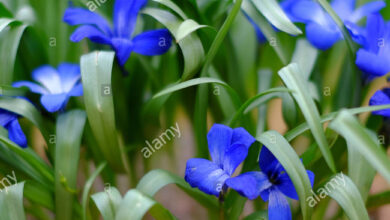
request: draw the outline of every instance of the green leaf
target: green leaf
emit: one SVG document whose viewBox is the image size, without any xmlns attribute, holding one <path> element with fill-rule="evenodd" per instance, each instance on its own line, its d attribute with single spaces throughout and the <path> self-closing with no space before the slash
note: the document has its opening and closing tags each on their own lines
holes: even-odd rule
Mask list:
<svg viewBox="0 0 390 220">
<path fill-rule="evenodd" d="M 18 183 L 14 185 L 9 186 L 0 190 L 0 207 L 1 219 L 4 220 L 22 220 L 26 219 L 25 217 L 23 205 L 23 194 L 24 182 L 20 183 Z"/>
<path fill-rule="evenodd" d="M 260 28 L 266 38 L 268 42 L 276 42 L 278 46 L 272 46 L 272 48 L 276 53 L 283 64 L 286 65 L 288 64 L 289 55 L 285 49 L 282 45 L 282 43 L 278 36 L 276 32 L 273 28 L 263 16 L 263 15 L 258 12 L 255 8 L 255 7 L 250 0 L 244 0 L 242 6 L 242 10 L 251 17 Z"/>
<path fill-rule="evenodd" d="M 210 26 L 204 25 L 200 25 L 195 21 L 191 19 L 187 19 L 180 25 L 177 31 L 176 37 L 176 41 L 179 42 L 183 39 L 189 35 L 193 32 L 199 29 L 208 27 Z"/>
<path fill-rule="evenodd" d="M 291 63 L 297 63 L 301 68 L 303 76 L 303 77 L 307 82 L 309 79 L 317 59 L 318 55 L 318 50 L 311 45 L 306 39 L 299 39 L 296 44 L 296 46 Z"/>
<path fill-rule="evenodd" d="M 0 30 L 0 56 L 2 57 L 0 60 L 0 84 L 10 85 L 13 79 L 14 67 L 17 51 L 19 46 L 20 40 L 24 31 L 27 26 L 19 22 L 12 23 L 8 23 L 10 20 L 3 20 L 3 24 L 0 24 L 0 26 L 6 24 L 8 28 Z"/>
<path fill-rule="evenodd" d="M 364 202 L 366 200 L 373 181 L 376 174 L 376 171 L 371 165 L 357 149 L 353 147 L 353 143 L 347 140 L 348 154 L 348 172 L 349 176 L 358 188 Z M 379 141 L 374 132 L 368 131 L 371 135 L 372 141 L 379 143 Z"/>
<path fill-rule="evenodd" d="M 25 96 L 28 90 L 24 88 L 16 88 L 11 86 L 5 85 L 0 85 L 0 96 L 8 96 L 12 97 L 21 96 Z"/>
<path fill-rule="evenodd" d="M 172 214 L 161 205 L 151 198 L 145 195 L 137 190 L 134 189 L 127 192 L 122 201 L 119 207 L 116 215 L 115 220 L 139 220 L 143 219 L 143 217 L 148 211 L 152 215 L 154 219 L 159 220 L 163 220 L 176 219 Z"/>
<path fill-rule="evenodd" d="M 285 138 L 276 131 L 268 131 L 256 138 L 256 139 L 267 147 L 278 160 L 282 165 L 291 179 L 293 183 L 299 197 L 303 218 L 304 219 L 310 219 L 312 208 L 308 204 L 306 200 L 308 198 L 312 195 L 311 193 L 312 187 L 305 168 L 296 153 Z"/>
<path fill-rule="evenodd" d="M 332 190 L 329 191 L 329 196 L 336 200 L 343 209 L 349 218 L 355 220 L 368 220 L 369 218 L 368 214 L 363 201 L 359 192 L 357 188 L 351 179 L 347 176 L 342 174 L 338 174 L 338 175 L 333 177 L 327 184 L 329 183 L 333 186 L 331 182 L 333 179 L 340 175 L 344 180 L 345 184 L 341 184 L 335 185 Z"/>
<path fill-rule="evenodd" d="M 309 123 L 305 122 L 291 130 L 285 134 L 285 138 L 289 141 L 293 140 L 295 138 L 304 132 L 310 129 L 308 124 Z M 380 105 L 376 106 L 373 106 L 363 107 L 348 109 L 351 115 L 352 114 L 359 114 L 367 112 L 376 111 L 386 109 L 390 109 L 390 105 Z M 338 110 L 337 112 L 333 112 L 322 116 L 320 122 L 323 123 L 335 119 L 339 112 Z"/>
<path fill-rule="evenodd" d="M 268 90 L 262 92 L 253 97 L 245 102 L 236 112 L 230 121 L 229 124 L 230 127 L 233 127 L 242 115 L 247 113 L 251 110 L 257 107 L 263 103 L 269 100 L 277 97 L 280 96 L 280 93 L 288 92 L 290 93 L 293 91 L 286 88 L 281 87 L 279 88 L 272 88 Z"/>
<path fill-rule="evenodd" d="M 373 195 L 369 196 L 367 202 L 367 208 L 374 208 L 382 206 L 388 204 L 390 204 L 390 191 L 386 191 Z"/>
<path fill-rule="evenodd" d="M 235 104 L 239 104 L 239 97 L 235 90 L 229 86 L 229 85 L 224 82 L 220 80 L 206 77 L 202 77 L 204 78 L 198 78 L 179 83 L 173 84 L 175 85 L 170 86 L 162 91 L 161 91 L 154 96 L 153 99 L 166 95 L 170 94 L 177 91 L 193 86 L 197 85 L 213 83 L 221 85 L 225 87 L 232 98 L 234 101 L 235 99 Z"/>
<path fill-rule="evenodd" d="M 183 12 L 179 6 L 178 6 L 173 2 L 169 0 L 153 0 L 153 1 L 161 4 L 164 5 L 172 10 L 176 13 L 184 20 L 186 20 L 188 18 L 184 12 L 184 10 Z"/>
<path fill-rule="evenodd" d="M 262 210 L 264 211 L 257 211 L 245 217 L 244 220 L 268 220 L 268 211 L 266 210 Z"/>
<path fill-rule="evenodd" d="M 293 63 L 284 68 L 279 71 L 279 75 L 288 88 L 294 91 L 293 96 L 300 108 L 311 130 L 315 140 L 316 140 L 323 155 L 330 169 L 334 172 L 336 171 L 335 163 L 330 151 L 324 132 L 323 128 L 320 122 L 320 116 L 315 104 L 313 100 L 310 95 L 308 88 L 308 82 L 303 79 L 300 68 L 297 64 Z"/>
<path fill-rule="evenodd" d="M 183 178 L 164 170 L 156 169 L 158 170 L 153 170 L 146 174 L 139 182 L 136 189 L 148 196 L 153 197 L 160 190 L 164 187 L 170 184 L 175 184 L 189 195 L 199 202 L 202 205 L 209 209 L 217 210 L 218 206 L 217 201 L 211 196 L 207 195 L 200 191 L 196 189 L 191 187 L 187 182 L 185 182 Z"/>
<path fill-rule="evenodd" d="M 122 198 L 118 190 L 114 187 L 106 187 L 103 192 L 96 193 L 91 196 L 94 202 L 102 215 L 104 220 L 115 220 L 115 216 L 118 209 L 122 201 Z"/>
<path fill-rule="evenodd" d="M 102 162 L 91 175 L 86 182 L 84 186 L 84 189 L 82 195 L 82 203 L 83 215 L 82 219 L 85 220 L 87 219 L 87 212 L 89 197 L 89 192 L 94 182 L 101 172 L 105 167 L 106 166 L 106 162 Z"/>
<path fill-rule="evenodd" d="M 359 123 L 357 119 L 352 116 L 347 110 L 342 110 L 335 120 L 330 123 L 329 127 L 334 130 L 338 133 L 342 135 L 351 145 L 353 147 L 362 154 L 371 165 L 390 183 L 390 160 L 387 156 L 386 152 L 380 147 L 378 142 L 376 142 L 363 126 Z"/>
<path fill-rule="evenodd" d="M 179 45 L 182 51 L 184 59 L 184 64 L 185 62 L 182 78 L 184 80 L 192 78 L 197 72 L 200 68 L 203 62 L 205 56 L 203 47 L 202 43 L 196 33 L 191 33 L 184 38 L 180 40 Z M 143 10 L 143 13 L 151 16 L 168 28 L 170 32 L 174 35 L 175 38 L 178 42 L 178 38 L 183 36 L 177 36 L 180 27 L 184 21 L 178 18 L 170 12 L 164 10 L 152 8 L 147 8 Z"/>
<path fill-rule="evenodd" d="M 84 111 L 78 110 L 73 110 L 59 116 L 57 120 L 56 131 L 55 169 L 55 195 L 56 215 L 56 219 L 63 220 L 70 220 L 74 218 L 72 214 L 72 208 L 74 196 L 76 192 L 76 188 L 80 150 L 81 139 L 83 134 L 84 127 L 86 120 L 86 115 Z"/>
<path fill-rule="evenodd" d="M 111 167 L 118 171 L 123 171 L 124 167 L 124 163 L 122 157 L 118 140 L 118 136 L 116 131 L 114 107 L 111 85 L 111 77 L 114 58 L 115 54 L 112 52 L 96 51 L 81 57 L 81 73 L 83 84 L 85 106 L 88 120 L 98 144 L 98 146 Z M 104 92 L 108 89 L 108 94 Z"/>
<path fill-rule="evenodd" d="M 253 3 L 257 9 L 258 10 L 266 17 L 269 22 L 273 24 L 276 28 L 292 35 L 297 35 L 302 34 L 301 30 L 293 24 L 284 12 L 282 8 L 280 7 L 278 2 L 275 0 L 252 0 Z"/>
<path fill-rule="evenodd" d="M 24 186 L 24 194 L 25 198 L 35 203 L 52 211 L 54 211 L 54 194 L 45 187 L 42 187 L 42 185 L 33 181 L 27 180 Z"/>
</svg>

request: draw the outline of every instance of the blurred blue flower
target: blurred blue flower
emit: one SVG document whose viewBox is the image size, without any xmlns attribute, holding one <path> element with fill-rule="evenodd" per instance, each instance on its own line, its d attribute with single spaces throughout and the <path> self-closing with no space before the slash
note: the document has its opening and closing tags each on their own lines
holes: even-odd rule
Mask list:
<svg viewBox="0 0 390 220">
<path fill-rule="evenodd" d="M 248 153 L 249 148 L 255 140 L 244 128 L 237 128 L 233 129 L 224 125 L 219 124 L 215 124 L 210 130 L 207 136 L 209 149 L 212 161 L 199 158 L 193 158 L 187 161 L 185 175 L 185 179 L 192 187 L 196 187 L 207 194 L 219 196 L 221 192 L 226 191 L 225 181 L 230 178 L 239 164 L 244 161 Z"/>
<path fill-rule="evenodd" d="M 326 13 L 318 3 L 312 0 L 285 0 L 281 5 L 292 21 L 306 24 L 306 34 L 309 41 L 317 48 L 323 50 L 327 50 L 337 42 L 343 38 L 343 36 L 340 30 L 329 14 Z M 367 15 L 380 11 L 386 4 L 382 1 L 375 1 L 365 4 L 357 9 L 355 9 L 356 1 L 354 0 L 334 0 L 330 3 L 333 9 L 343 22 L 356 23 Z"/>
<path fill-rule="evenodd" d="M 79 65 L 75 64 L 66 63 L 62 63 L 56 69 L 48 65 L 42 66 L 34 70 L 31 77 L 41 85 L 27 81 L 20 81 L 13 84 L 14 87 L 28 87 L 32 92 L 36 93 L 41 94 L 41 103 L 47 111 L 51 112 L 55 112 L 64 109 L 68 101 L 71 96 L 83 96 L 83 91 L 82 84 L 80 80 L 81 76 L 80 73 L 80 69 Z"/>
<path fill-rule="evenodd" d="M 269 220 L 282 220 L 291 219 L 291 211 L 286 196 L 296 200 L 299 199 L 293 183 L 283 167 L 271 152 L 264 146 L 261 151 L 259 161 L 259 165 L 262 172 L 256 171 L 244 173 L 236 177 L 227 180 L 226 185 L 240 193 L 241 195 L 253 200 L 259 196 L 265 201 L 269 200 L 268 211 Z M 314 178 L 314 173 L 307 171 L 311 183 L 313 186 Z"/>
<path fill-rule="evenodd" d="M 102 16 L 89 10 L 81 8 L 68 8 L 65 12 L 63 20 L 70 25 L 82 25 L 74 31 L 70 38 L 74 42 L 78 42 L 85 38 L 88 38 L 92 41 L 97 43 L 110 45 L 115 51 L 121 66 L 125 64 L 132 52 L 138 53 L 146 56 L 160 55 L 168 51 L 171 45 L 172 37 L 167 29 L 162 29 L 144 32 L 132 38 L 133 33 L 135 28 L 138 14 L 140 10 L 147 2 L 147 0 L 116 0 L 114 7 L 114 24 L 112 29 L 110 25 Z"/>
<path fill-rule="evenodd" d="M 27 140 L 25 135 L 18 121 L 19 115 L 16 114 L 3 109 L 0 109 L 0 126 L 1 126 L 8 130 L 8 136 L 10 140 L 22 147 L 25 148 L 27 147 Z"/>
<path fill-rule="evenodd" d="M 383 76 L 390 72 L 390 28 L 390 22 L 386 23 L 380 14 L 376 13 L 368 16 L 366 28 L 361 28 L 353 24 L 348 24 L 351 34 L 356 42 L 360 44 L 362 48 L 358 50 L 356 57 L 356 64 L 363 72 L 367 74 L 369 79 Z"/>
<path fill-rule="evenodd" d="M 377 91 L 371 98 L 369 102 L 369 103 L 371 106 L 380 105 L 389 105 L 390 103 L 390 88 L 385 88 L 385 89 Z M 390 109 L 383 109 L 385 110 L 381 110 L 372 112 L 372 114 L 379 115 L 389 118 L 390 118 Z"/>
</svg>

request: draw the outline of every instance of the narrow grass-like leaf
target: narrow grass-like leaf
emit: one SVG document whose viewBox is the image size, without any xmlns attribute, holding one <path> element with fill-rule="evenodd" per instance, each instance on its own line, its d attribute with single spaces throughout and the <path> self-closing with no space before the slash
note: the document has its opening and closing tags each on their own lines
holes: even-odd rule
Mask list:
<svg viewBox="0 0 390 220">
<path fill-rule="evenodd" d="M 180 40 L 179 45 L 182 51 L 184 59 L 184 64 L 185 62 L 182 78 L 183 80 L 190 79 L 199 70 L 204 59 L 205 54 L 202 43 L 196 33 L 191 33 L 184 38 Z M 177 36 L 179 28 L 183 22 L 183 20 L 178 18 L 170 12 L 164 10 L 152 8 L 147 8 L 143 10 L 143 13 L 151 16 L 168 28 L 170 32 L 174 35 L 175 38 L 178 42 L 178 36 Z"/>
<path fill-rule="evenodd" d="M 94 194 L 91 196 L 95 204 L 99 210 L 104 220 L 115 220 L 115 216 L 120 205 L 122 201 L 122 199 L 121 195 L 118 190 L 114 187 L 106 187 L 104 191 Z"/>
<path fill-rule="evenodd" d="M 94 182 L 101 172 L 105 167 L 106 166 L 106 162 L 102 162 L 91 175 L 86 182 L 84 186 L 82 197 L 82 204 L 83 214 L 82 219 L 85 220 L 87 219 L 87 213 L 89 197 L 89 192 Z"/>
<path fill-rule="evenodd" d="M 349 142 L 350 142 L 352 147 L 359 151 L 374 168 L 390 183 L 390 160 L 387 156 L 386 152 L 382 148 L 378 147 L 379 143 L 375 141 L 363 126 L 359 123 L 357 119 L 353 117 L 351 113 L 348 112 L 348 110 L 342 110 L 335 120 L 330 123 L 329 127 L 334 130 L 340 134 Z"/>
<path fill-rule="evenodd" d="M 184 20 L 186 20 L 188 18 L 182 9 L 173 2 L 169 0 L 153 0 L 153 1 L 161 4 L 164 5 L 172 10 L 179 15 L 180 15 L 180 17 Z"/>
<path fill-rule="evenodd" d="M 310 219 L 312 209 L 305 200 L 311 196 L 312 187 L 305 168 L 296 153 L 284 137 L 275 131 L 268 131 L 256 138 L 256 139 L 267 147 L 283 166 L 291 179 L 293 183 L 299 197 L 303 218 L 304 219 Z"/>
<path fill-rule="evenodd" d="M 386 191 L 373 195 L 369 196 L 367 202 L 367 208 L 374 208 L 382 206 L 388 204 L 390 204 L 390 191 Z"/>
<path fill-rule="evenodd" d="M 84 127 L 86 120 L 86 115 L 84 111 L 78 110 L 74 110 L 67 113 L 60 115 L 57 120 L 56 131 L 55 169 L 55 193 L 56 219 L 63 220 L 70 220 L 76 217 L 72 215 L 72 208 L 74 196 L 76 192 L 76 188 L 80 150 L 81 139 L 83 134 Z"/>
<path fill-rule="evenodd" d="M 244 220 L 268 220 L 268 213 L 265 209 L 265 211 L 257 211 L 245 217 Z"/>
<path fill-rule="evenodd" d="M 1 189 L 0 194 L 0 207 L 1 219 L 4 220 L 22 220 L 26 219 L 25 217 L 23 203 L 23 194 L 24 182 L 20 183 L 18 183 L 8 187 Z"/>
<path fill-rule="evenodd" d="M 275 51 L 281 61 L 284 65 L 287 65 L 288 63 L 289 56 L 287 52 L 281 44 L 281 42 L 276 32 L 273 28 L 267 21 L 255 8 L 255 7 L 250 0 L 244 0 L 242 5 L 242 9 L 247 15 L 251 17 L 260 28 L 262 32 L 268 41 L 269 42 L 276 42 L 277 46 L 272 47 Z"/>
<path fill-rule="evenodd" d="M 233 127 L 239 118 L 244 114 L 257 107 L 261 104 L 268 100 L 279 96 L 277 95 L 281 93 L 287 92 L 291 93 L 293 91 L 292 90 L 285 88 L 279 87 L 281 88 L 272 88 L 268 90 L 262 92 L 253 97 L 245 102 L 237 111 L 229 123 L 230 126 Z M 271 95 L 273 96 L 268 96 Z"/>
<path fill-rule="evenodd" d="M 210 26 L 205 25 L 201 25 L 199 24 L 195 21 L 191 19 L 187 19 L 180 25 L 177 31 L 176 37 L 176 41 L 179 42 L 183 39 L 189 35 L 193 32 L 199 29 L 208 27 Z"/>
<path fill-rule="evenodd" d="M 151 198 L 145 195 L 137 190 L 134 189 L 127 192 L 122 201 L 120 205 L 116 214 L 115 220 L 141 220 L 148 211 L 152 215 L 154 219 L 159 220 L 163 220 L 176 219 L 172 214 L 161 205 Z"/>
<path fill-rule="evenodd" d="M 82 56 L 81 61 L 81 72 L 83 84 L 85 106 L 89 122 L 95 137 L 99 145 L 98 146 L 111 167 L 118 171 L 123 171 L 124 165 L 122 158 L 116 130 L 115 119 L 114 106 L 111 87 L 111 77 L 114 58 L 115 54 L 112 52 L 108 52 L 98 51 Z M 108 89 L 108 94 L 106 93 Z"/>
<path fill-rule="evenodd" d="M 193 188 L 186 182 L 185 182 L 183 178 L 164 170 L 156 169 L 158 170 L 153 170 L 146 174 L 139 182 L 136 188 L 141 192 L 153 198 L 155 194 L 164 187 L 170 184 L 175 184 L 189 195 L 199 202 L 199 203 L 207 208 L 216 210 L 218 207 L 217 201 L 211 196 L 209 196 L 198 190 Z"/>
<path fill-rule="evenodd" d="M 4 85 L 0 85 L 0 96 L 8 96 L 12 97 L 21 96 L 25 96 L 28 90 L 24 88 L 17 88 L 10 86 Z"/>
<path fill-rule="evenodd" d="M 310 128 L 307 122 L 305 122 L 291 130 L 285 134 L 285 138 L 289 141 L 293 140 L 295 138 L 304 132 L 310 129 Z M 360 114 L 362 113 L 376 111 L 386 109 L 390 109 L 390 105 L 380 105 L 376 106 L 361 107 L 349 109 L 347 110 L 352 114 Z M 332 112 L 321 117 L 320 123 L 324 123 L 330 121 L 336 118 L 339 112 Z"/>
<path fill-rule="evenodd" d="M 267 18 L 267 20 L 280 30 L 281 30 L 292 35 L 297 35 L 302 34 L 302 31 L 292 23 L 285 13 L 276 0 L 252 0 L 253 3 L 257 9 L 258 10 Z"/>
<path fill-rule="evenodd" d="M 23 33 L 27 26 L 19 22 L 14 22 L 16 23 L 11 23 L 8 27 L 10 28 L 3 29 L 0 33 L 0 57 L 1 55 L 0 64 L 0 84 L 10 85 L 13 79 L 14 66 L 18 48 Z"/>
<path fill-rule="evenodd" d="M 297 64 L 293 63 L 279 71 L 279 75 L 283 81 L 289 89 L 294 90 L 293 96 L 299 106 L 311 130 L 314 137 L 317 142 L 322 153 L 330 169 L 334 172 L 336 171 L 334 160 L 332 156 L 325 136 L 324 131 L 320 122 L 320 117 L 319 113 L 307 87 L 309 83 L 305 80 L 304 80 L 299 67 Z"/>
<path fill-rule="evenodd" d="M 368 220 L 369 218 L 368 214 L 361 196 L 358 189 L 353 182 L 348 176 L 341 174 L 338 174 L 339 177 L 341 175 L 343 180 L 344 180 L 344 184 L 333 185 L 332 180 L 338 177 L 333 177 L 329 183 L 333 186 L 333 190 L 329 190 L 329 196 L 336 200 L 343 209 L 349 218 L 355 220 Z"/>
<path fill-rule="evenodd" d="M 318 50 L 311 45 L 306 39 L 299 39 L 296 44 L 296 47 L 294 52 L 293 57 L 291 62 L 296 63 L 301 67 L 302 75 L 303 73 L 303 77 L 307 82 L 309 79 L 312 71 L 316 62 L 318 54 Z"/>
<path fill-rule="evenodd" d="M 180 90 L 193 86 L 197 85 L 213 83 L 221 85 L 225 87 L 231 96 L 233 100 L 237 103 L 239 99 L 238 95 L 233 88 L 232 88 L 226 83 L 220 80 L 206 77 L 202 77 L 204 78 L 198 78 L 190 80 L 176 84 L 173 85 L 156 94 L 153 98 L 157 98 L 162 96 L 167 95 Z"/>
<path fill-rule="evenodd" d="M 53 193 L 49 191 L 46 187 L 42 187 L 42 185 L 33 181 L 30 180 L 25 182 L 24 189 L 24 197 L 32 202 L 33 202 L 52 211 L 54 211 L 54 198 Z"/>
</svg>

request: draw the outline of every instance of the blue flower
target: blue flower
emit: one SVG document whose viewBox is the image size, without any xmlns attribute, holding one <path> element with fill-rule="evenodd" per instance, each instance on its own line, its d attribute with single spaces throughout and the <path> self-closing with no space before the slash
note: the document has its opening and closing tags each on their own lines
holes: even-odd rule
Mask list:
<svg viewBox="0 0 390 220">
<path fill-rule="evenodd" d="M 207 136 L 209 149 L 212 161 L 199 158 L 188 159 L 185 174 L 185 179 L 192 187 L 196 187 L 208 194 L 218 196 L 226 190 L 225 181 L 230 178 L 239 164 L 244 161 L 248 153 L 249 148 L 255 140 L 244 128 L 237 128 L 233 129 L 224 125 L 215 124 L 210 130 Z"/>
<path fill-rule="evenodd" d="M 312 0 L 286 0 L 281 4 L 285 11 L 293 22 L 306 23 L 306 34 L 309 42 L 317 48 L 323 50 L 327 50 L 337 42 L 343 38 L 343 36 L 340 30 L 329 14 L 326 13 L 318 3 Z M 355 0 L 334 0 L 330 3 L 333 9 L 343 22 L 356 23 L 367 15 L 380 11 L 386 4 L 382 1 L 374 1 L 366 4 L 355 10 Z"/>
<path fill-rule="evenodd" d="M 0 126 L 1 126 L 8 130 L 8 136 L 10 140 L 22 147 L 25 148 L 27 147 L 27 140 L 25 135 L 18 121 L 19 115 L 16 114 L 3 109 L 0 109 Z"/>
<path fill-rule="evenodd" d="M 138 14 L 140 10 L 147 2 L 147 0 L 116 0 L 114 7 L 114 24 L 112 29 L 110 25 L 102 16 L 89 10 L 81 8 L 68 8 L 65 12 L 63 20 L 70 25 L 82 25 L 74 31 L 70 38 L 74 42 L 78 42 L 85 38 L 89 38 L 92 41 L 97 43 L 110 45 L 115 51 L 121 66 L 125 64 L 132 52 L 149 56 L 160 55 L 168 51 L 171 45 L 172 37 L 167 29 L 161 29 L 142 33 L 132 38 L 133 33 L 135 28 Z"/>
<path fill-rule="evenodd" d="M 40 83 L 40 85 L 27 81 L 20 81 L 13 84 L 14 87 L 28 87 L 32 92 L 37 93 L 42 95 L 40 101 L 47 111 L 51 112 L 55 112 L 61 110 L 65 108 L 68 101 L 71 96 L 83 96 L 83 91 L 82 84 L 80 80 L 81 76 L 80 73 L 80 69 L 79 65 L 67 63 L 63 63 L 58 66 L 58 70 L 48 65 L 42 66 L 34 70 L 32 74 L 32 78 L 36 81 Z"/>
<path fill-rule="evenodd" d="M 390 88 L 385 88 L 385 89 L 377 91 L 371 98 L 369 102 L 369 103 L 371 106 L 380 105 L 389 105 L 390 103 Z M 385 109 L 383 110 L 375 111 L 371 114 L 379 115 L 390 118 L 390 109 Z"/>
<path fill-rule="evenodd" d="M 362 48 L 358 50 L 356 57 L 356 64 L 363 72 L 367 74 L 369 79 L 383 76 L 390 72 L 390 28 L 390 22 L 386 23 L 380 14 L 373 14 L 368 16 L 366 28 L 363 29 L 353 24 L 348 24 L 351 28 L 350 32 L 354 38 L 355 41 L 362 45 Z"/>
<path fill-rule="evenodd" d="M 253 200 L 259 196 L 265 201 L 269 200 L 268 211 L 269 220 L 280 220 L 291 219 L 291 211 L 286 196 L 296 200 L 299 199 L 294 186 L 290 178 L 281 164 L 267 148 L 263 147 L 260 154 L 259 163 L 262 172 L 256 171 L 248 172 L 227 180 L 226 185 L 240 193 L 241 195 Z M 313 186 L 314 174 L 310 171 L 306 171 Z"/>
</svg>

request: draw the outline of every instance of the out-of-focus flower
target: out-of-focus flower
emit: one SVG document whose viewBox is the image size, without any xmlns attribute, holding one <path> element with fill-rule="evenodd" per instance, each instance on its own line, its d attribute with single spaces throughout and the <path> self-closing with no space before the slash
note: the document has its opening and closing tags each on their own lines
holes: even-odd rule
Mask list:
<svg viewBox="0 0 390 220">
<path fill-rule="evenodd" d="M 78 42 L 85 38 L 88 38 L 92 41 L 97 43 L 110 45 L 115 50 L 119 63 L 123 66 L 133 52 L 147 56 L 160 55 L 168 51 L 172 42 L 172 37 L 167 29 L 161 29 L 144 32 L 132 38 L 133 33 L 135 28 L 138 14 L 140 10 L 147 2 L 147 0 L 116 0 L 114 7 L 114 24 L 112 29 L 110 25 L 102 16 L 89 10 L 81 8 L 68 8 L 65 12 L 63 20 L 70 25 L 82 25 L 74 31 L 70 38 L 74 42 Z"/>
<path fill-rule="evenodd" d="M 64 109 L 70 97 L 75 96 L 83 96 L 83 91 L 82 84 L 80 80 L 81 76 L 80 73 L 80 69 L 79 65 L 67 63 L 62 63 L 56 69 L 48 65 L 41 66 L 33 71 L 32 77 L 35 81 L 40 83 L 41 85 L 27 81 L 20 81 L 13 84 L 14 87 L 28 87 L 32 92 L 36 93 L 41 94 L 41 103 L 47 111 L 51 112 L 55 112 Z"/>
<path fill-rule="evenodd" d="M 306 23 L 306 34 L 309 42 L 317 48 L 323 50 L 329 49 L 330 47 L 343 38 L 342 32 L 340 30 L 329 14 L 316 2 L 311 0 L 287 0 L 282 3 L 283 8 L 293 22 Z M 356 23 L 366 16 L 372 13 L 379 12 L 386 4 L 382 1 L 376 1 L 370 2 L 356 9 L 355 10 L 356 0 L 334 0 L 330 3 L 333 9 L 343 22 Z"/>
<path fill-rule="evenodd" d="M 244 128 L 237 128 L 233 129 L 224 125 L 215 124 L 209 132 L 207 136 L 209 149 L 212 161 L 200 158 L 193 158 L 187 161 L 187 164 L 185 174 L 185 179 L 192 187 L 196 187 L 207 194 L 219 196 L 221 192 L 226 191 L 225 181 L 230 178 L 239 164 L 244 161 L 248 153 L 249 148 L 255 140 Z"/>
<path fill-rule="evenodd" d="M 8 136 L 10 140 L 14 142 L 20 146 L 24 148 L 27 147 L 27 140 L 25 135 L 18 121 L 19 115 L 16 114 L 3 109 L 0 109 L 0 126 L 1 126 L 8 130 Z"/>
<path fill-rule="evenodd" d="M 361 28 L 353 24 L 347 24 L 351 27 L 350 31 L 355 41 L 359 43 L 363 47 L 358 50 L 356 58 L 356 64 L 361 70 L 367 74 L 369 79 L 377 77 L 381 77 L 390 72 L 390 22 L 386 23 L 380 14 L 376 13 L 368 16 L 367 21 L 366 28 Z"/>
<path fill-rule="evenodd" d="M 240 193 L 241 195 L 253 200 L 259 196 L 265 201 L 269 200 L 268 211 L 269 220 L 284 220 L 291 219 L 291 211 L 286 196 L 296 200 L 299 199 L 295 188 L 290 178 L 284 168 L 271 152 L 264 146 L 261 151 L 259 161 L 259 165 L 261 169 L 261 172 L 257 171 L 248 172 L 227 180 L 226 185 Z M 307 171 L 308 176 L 312 185 L 314 181 L 314 173 Z"/>
<path fill-rule="evenodd" d="M 371 106 L 380 105 L 389 105 L 390 103 L 390 88 L 385 88 L 385 89 L 377 91 L 371 98 L 369 102 L 369 103 Z M 381 110 L 372 112 L 372 114 L 379 115 L 389 118 L 390 118 L 390 109 L 383 109 L 385 110 Z"/>
</svg>

